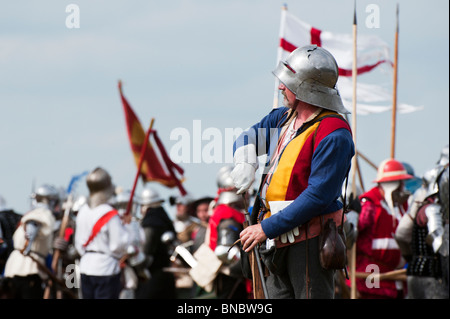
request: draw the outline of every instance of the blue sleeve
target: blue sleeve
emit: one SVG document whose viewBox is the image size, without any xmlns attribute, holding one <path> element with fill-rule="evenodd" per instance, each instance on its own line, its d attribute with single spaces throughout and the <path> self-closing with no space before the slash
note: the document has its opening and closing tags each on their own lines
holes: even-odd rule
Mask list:
<svg viewBox="0 0 450 319">
<path fill-rule="evenodd" d="M 261 222 L 263 230 L 269 238 L 274 238 L 296 227 L 306 223 L 314 217 L 325 214 L 330 213 L 342 208 L 342 204 L 338 200 L 342 190 L 342 185 L 351 164 L 351 160 L 355 152 L 352 138 L 350 132 L 345 129 L 338 129 L 323 139 L 317 147 L 313 155 L 311 166 L 311 173 L 308 182 L 307 188 L 288 206 L 277 214 Z"/>
<path fill-rule="evenodd" d="M 283 107 L 274 109 L 260 121 L 244 131 L 235 141 L 233 145 L 233 156 L 237 148 L 250 144 L 256 145 L 257 155 L 260 156 L 266 154 L 270 154 L 269 150 L 271 139 L 278 139 L 279 130 L 279 126 L 282 122 L 283 118 L 286 118 L 286 112 L 289 108 Z"/>
</svg>

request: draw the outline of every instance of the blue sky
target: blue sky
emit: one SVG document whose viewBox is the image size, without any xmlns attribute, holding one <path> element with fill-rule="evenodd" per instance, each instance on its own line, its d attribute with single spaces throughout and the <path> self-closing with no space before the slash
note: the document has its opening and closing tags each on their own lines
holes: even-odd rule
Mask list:
<svg viewBox="0 0 450 319">
<path fill-rule="evenodd" d="M 281 6 L 287 2 L 288 10 L 304 21 L 320 29 L 341 33 L 352 33 L 353 0 L 291 1 L 262 0 L 258 1 L 233 0 L 223 1 L 189 0 L 155 1 L 132 1 L 42 0 L 3 2 L 0 18 L 0 193 L 12 208 L 22 213 L 28 210 L 32 185 L 47 183 L 66 188 L 73 175 L 101 166 L 110 172 L 116 185 L 129 190 L 133 183 L 136 169 L 128 141 L 123 112 L 117 89 L 117 80 L 122 79 L 124 93 L 144 126 L 154 117 L 156 130 L 169 152 L 178 141 L 169 138 L 177 127 L 193 133 L 193 123 L 200 123 L 203 131 L 211 127 L 224 134 L 226 129 L 245 128 L 253 124 L 270 111 L 272 106 L 274 79 L 272 73 L 276 62 Z M 397 115 L 396 158 L 412 164 L 418 177 L 435 164 L 442 148 L 449 143 L 449 30 L 448 0 L 417 1 L 372 1 L 357 2 L 358 33 L 378 35 L 389 44 L 393 52 L 395 25 L 395 6 L 399 2 L 400 12 L 398 101 L 424 107 L 422 111 Z M 391 130 L 391 111 L 379 114 L 357 116 L 357 141 L 359 150 L 376 164 L 390 156 Z M 226 163 L 191 163 L 179 163 L 185 170 L 185 187 L 195 197 L 216 194 L 216 171 Z M 380 9 L 380 28 L 370 29 L 364 26 L 365 8 L 370 4 L 377 4 Z M 66 7 L 74 3 L 80 8 L 80 28 L 69 29 L 66 25 Z M 360 160 L 365 189 L 372 187 L 376 172 L 370 165 Z M 177 190 L 150 183 L 165 197 L 178 194 Z M 196 140 L 201 150 L 209 143 L 205 140 Z M 80 195 L 86 191 L 84 182 L 76 189 Z M 231 147 L 223 139 L 222 148 Z M 138 191 L 143 186 L 139 180 Z"/>
</svg>

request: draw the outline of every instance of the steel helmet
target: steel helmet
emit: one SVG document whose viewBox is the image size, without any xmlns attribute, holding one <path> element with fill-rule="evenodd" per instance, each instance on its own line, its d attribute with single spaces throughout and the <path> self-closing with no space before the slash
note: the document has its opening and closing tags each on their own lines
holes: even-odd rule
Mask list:
<svg viewBox="0 0 450 319">
<path fill-rule="evenodd" d="M 158 205 L 165 201 L 161 198 L 158 192 L 151 188 L 145 188 L 142 192 L 138 202 L 141 205 Z"/>
<path fill-rule="evenodd" d="M 230 165 L 228 165 L 221 168 L 220 168 L 217 174 L 216 180 L 218 188 L 223 189 L 235 188 L 233 180 L 231 176 L 231 173 L 234 167 Z"/>
<path fill-rule="evenodd" d="M 350 113 L 344 106 L 338 91 L 335 86 L 337 82 L 339 73 L 336 61 L 329 51 L 315 45 L 308 45 L 296 49 L 289 55 L 285 61 L 280 61 L 273 73 L 287 88 L 295 94 L 297 99 L 316 106 L 341 113 Z"/>
<path fill-rule="evenodd" d="M 44 204 L 51 210 L 54 210 L 60 202 L 60 194 L 58 190 L 54 186 L 47 184 L 43 184 L 37 188 L 35 192 L 32 193 L 30 197 L 32 198 L 32 207 L 36 207 L 40 205 L 39 203 Z"/>
<path fill-rule="evenodd" d="M 59 193 L 57 189 L 53 186 L 48 184 L 42 184 L 44 185 L 39 186 L 34 193 L 32 193 L 31 197 L 34 198 L 46 198 L 52 200 L 59 199 Z"/>
<path fill-rule="evenodd" d="M 86 178 L 86 183 L 91 195 L 99 192 L 103 192 L 107 193 L 111 196 L 114 194 L 115 188 L 112 182 L 112 179 L 109 173 L 105 169 L 98 167 L 91 171 Z"/>
<path fill-rule="evenodd" d="M 99 206 L 101 204 L 108 203 L 114 199 L 115 191 L 115 187 L 112 182 L 112 179 L 109 173 L 104 169 L 100 167 L 97 167 L 89 173 L 86 178 L 86 183 L 89 190 L 89 206 L 92 208 Z"/>
<path fill-rule="evenodd" d="M 388 182 L 402 180 L 406 180 L 412 178 L 413 176 L 407 173 L 407 171 L 401 162 L 393 159 L 386 159 L 379 165 L 376 180 L 373 182 L 379 183 L 384 182 Z"/>
<path fill-rule="evenodd" d="M 235 203 L 239 204 L 243 204 L 243 200 L 244 202 L 242 195 L 240 195 L 236 194 L 236 191 L 224 191 L 223 193 L 222 191 L 218 197 L 216 205 L 224 204 L 227 205 Z"/>
<path fill-rule="evenodd" d="M 122 191 L 117 194 L 116 195 L 116 203 L 118 206 L 122 206 L 126 207 L 130 199 L 131 193 L 131 191 L 127 190 L 123 190 L 125 191 Z M 133 195 L 133 203 L 135 202 L 134 197 Z"/>
</svg>

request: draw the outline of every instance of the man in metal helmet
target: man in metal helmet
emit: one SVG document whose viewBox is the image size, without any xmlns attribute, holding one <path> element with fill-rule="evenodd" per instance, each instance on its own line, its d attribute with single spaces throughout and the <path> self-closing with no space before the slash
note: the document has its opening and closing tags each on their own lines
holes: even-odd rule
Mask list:
<svg viewBox="0 0 450 319">
<path fill-rule="evenodd" d="M 186 243 L 192 240 L 192 235 L 195 229 L 201 224 L 199 218 L 195 217 L 195 213 L 193 209 L 193 197 L 189 194 L 184 195 L 180 195 L 175 197 L 171 197 L 171 204 L 175 206 L 175 216 L 174 225 L 178 240 L 182 242 L 182 243 Z"/>
<path fill-rule="evenodd" d="M 128 257 L 123 265 L 123 289 L 120 294 L 120 299 L 135 299 L 135 291 L 140 280 L 143 281 L 148 280 L 151 276 L 147 268 L 147 259 L 144 252 L 145 238 L 144 230 L 140 224 L 140 220 L 137 215 L 136 209 L 137 203 L 134 195 L 129 213 L 131 217 L 130 222 L 124 224 L 131 236 L 131 243 L 127 249 Z M 125 216 L 130 199 L 131 191 L 119 188 L 115 190 L 117 192 L 113 206 L 118 210 L 119 216 Z"/>
<path fill-rule="evenodd" d="M 239 235 L 243 228 L 245 207 L 243 195 L 237 195 L 231 176 L 233 166 L 227 165 L 220 168 L 216 176 L 216 180 L 218 188 L 216 201 L 209 222 L 209 242 L 207 243 L 216 256 L 222 263 L 220 270 L 215 279 L 213 285 L 215 293 L 218 299 L 234 298 L 247 298 L 245 282 L 242 272 L 240 261 L 240 252 L 239 248 L 232 245 L 239 239 Z"/>
<path fill-rule="evenodd" d="M 278 274 L 270 273 L 266 280 L 270 298 L 334 298 L 334 270 L 320 269 L 318 245 L 321 227 L 320 220 L 332 218 L 338 226 L 341 224 L 342 204 L 339 199 L 343 182 L 350 167 L 351 160 L 355 152 L 350 127 L 340 113 L 348 113 L 343 105 L 336 86 L 338 78 L 338 66 L 333 56 L 326 50 L 315 45 L 307 45 L 293 51 L 285 61 L 281 61 L 273 73 L 280 80 L 279 89 L 284 96 L 283 107 L 275 108 L 259 122 L 243 132 L 234 142 L 234 168 L 231 174 L 238 194 L 246 192 L 253 184 L 258 163 L 257 156 L 266 155 L 268 159 L 264 169 L 259 190 L 251 215 L 253 226 L 247 227 L 240 235 L 244 250 L 248 252 L 268 238 L 273 239 L 278 251 L 283 251 L 282 263 L 287 264 L 283 273 Z M 272 215 L 270 201 L 282 209 Z M 289 242 L 282 242 L 279 238 L 286 238 L 285 233 L 292 233 Z M 304 264 L 307 250 L 308 265 Z M 310 234 L 306 240 L 306 228 Z M 307 289 L 306 282 L 311 282 Z"/>
<path fill-rule="evenodd" d="M 170 267 L 170 257 L 168 244 L 162 241 L 162 235 L 170 231 L 175 237 L 175 231 L 173 224 L 162 204 L 164 200 L 157 191 L 147 186 L 142 192 L 138 200 L 142 217 L 141 226 L 143 228 L 145 237 L 144 246 L 144 253 L 147 259 L 147 268 L 151 275 L 149 280 L 139 282 L 136 292 L 136 299 L 174 299 L 176 296 L 174 275 L 169 272 L 165 272 L 163 268 Z"/>
<path fill-rule="evenodd" d="M 59 193 L 56 188 L 47 184 L 41 186 L 31 195 L 34 200 L 33 209 L 23 215 L 18 226 L 13 235 L 14 251 L 12 251 L 6 263 L 4 274 L 5 278 L 12 278 L 13 294 L 13 298 L 36 299 L 42 299 L 44 292 L 43 285 L 48 278 L 47 274 L 44 270 L 46 258 L 51 252 L 54 237 L 55 219 L 53 212 L 59 204 Z"/>
<path fill-rule="evenodd" d="M 449 239 L 448 216 L 449 207 L 448 203 L 449 199 L 448 186 L 449 173 L 448 161 L 442 161 L 442 151 L 441 158 L 433 168 L 426 171 L 424 175 L 422 187 L 414 193 L 414 199 L 407 213 L 401 220 L 395 234 L 395 238 L 400 247 L 402 254 L 408 263 L 407 273 L 408 299 L 448 299 L 449 295 L 448 274 Z"/>
<path fill-rule="evenodd" d="M 121 270 L 120 259 L 127 255 L 127 249 L 131 244 L 132 238 L 117 211 L 110 203 L 114 203 L 115 190 L 110 174 L 101 167 L 97 167 L 87 175 L 86 181 L 89 192 L 88 202 L 80 208 L 76 218 L 75 239 L 74 237 L 75 246 L 80 256 L 81 290 L 83 299 L 118 299 L 122 288 L 121 279 Z"/>
<path fill-rule="evenodd" d="M 394 237 L 395 232 L 400 220 L 408 209 L 407 198 L 404 188 L 404 182 L 413 177 L 407 171 L 401 162 L 394 159 L 386 159 L 379 165 L 376 180 L 377 185 L 360 196 L 361 208 L 358 225 L 358 236 L 356 246 L 356 272 L 370 272 L 374 269 L 366 267 L 376 267 L 377 273 L 386 273 L 401 268 L 404 264 L 399 248 Z M 404 289 L 402 283 L 391 280 L 381 280 L 378 284 L 368 285 L 366 279 L 356 279 L 357 288 L 361 298 L 365 299 L 382 298 L 391 299 L 404 297 Z"/>
<path fill-rule="evenodd" d="M 31 194 L 32 203 L 32 207 L 46 206 L 49 209 L 55 213 L 57 213 L 60 211 L 61 207 L 60 193 L 58 191 L 53 185 L 43 184 L 36 189 L 36 191 Z"/>
</svg>

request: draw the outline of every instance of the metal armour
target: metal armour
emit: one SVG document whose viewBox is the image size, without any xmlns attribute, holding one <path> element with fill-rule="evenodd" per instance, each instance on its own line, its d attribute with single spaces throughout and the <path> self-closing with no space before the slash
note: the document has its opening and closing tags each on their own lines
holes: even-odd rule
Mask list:
<svg viewBox="0 0 450 319">
<path fill-rule="evenodd" d="M 218 188 L 221 189 L 235 188 L 231 175 L 231 173 L 234 168 L 233 166 L 229 165 L 220 168 L 217 174 L 216 180 Z"/>
<path fill-rule="evenodd" d="M 243 199 L 242 195 L 238 195 L 235 190 L 231 191 L 227 191 L 221 192 L 217 200 L 217 201 L 216 205 L 225 204 L 225 205 L 229 205 L 234 203 L 243 204 Z"/>
<path fill-rule="evenodd" d="M 443 238 L 444 230 L 442 217 L 441 210 L 441 206 L 437 204 L 431 204 L 426 207 L 425 211 L 428 221 L 427 220 L 428 234 L 426 240 L 427 244 L 431 245 L 435 253 L 438 252 L 443 242 Z"/>
<path fill-rule="evenodd" d="M 440 260 L 437 254 L 433 252 L 433 248 L 426 243 L 426 239 L 428 232 L 428 226 L 421 226 L 415 221 L 413 226 L 411 246 L 412 252 L 412 260 L 408 263 L 407 274 L 410 276 L 428 277 L 432 277 L 439 278 L 442 274 Z"/>
<path fill-rule="evenodd" d="M 286 61 L 281 61 L 273 73 L 287 88 L 295 94 L 297 99 L 316 106 L 341 113 L 350 113 L 344 106 L 338 91 L 335 86 L 338 79 L 338 66 L 333 56 L 326 50 L 316 45 L 307 45 L 296 49 L 287 57 Z"/>
<path fill-rule="evenodd" d="M 114 196 L 115 190 L 111 177 L 107 171 L 100 167 L 98 167 L 91 171 L 86 178 L 86 182 L 90 193 L 89 200 L 89 207 L 93 208 L 101 204 L 106 203 Z"/>
<path fill-rule="evenodd" d="M 48 184 L 43 184 L 36 189 L 36 191 L 31 194 L 31 197 L 33 201 L 32 206 L 35 207 L 39 204 L 37 203 L 42 203 L 46 205 L 51 210 L 53 210 L 59 202 L 60 200 L 59 193 L 57 189 L 53 186 Z"/>
<path fill-rule="evenodd" d="M 161 198 L 158 192 L 153 189 L 149 188 L 147 188 L 142 191 L 139 201 L 139 205 L 146 205 L 159 206 L 165 200 Z"/>
<path fill-rule="evenodd" d="M 127 206 L 128 208 L 128 203 L 130 199 L 131 193 L 132 192 L 128 190 L 124 190 L 116 195 L 115 200 L 115 206 L 118 210 L 120 216 L 122 216 L 126 211 Z M 133 197 L 130 212 L 133 216 L 135 213 L 135 204 L 134 195 Z"/>
<path fill-rule="evenodd" d="M 51 200 L 59 199 L 59 193 L 56 188 L 50 185 L 46 184 L 44 184 L 37 188 L 37 190 L 30 196 L 33 198 L 38 199 L 45 198 Z"/>
<path fill-rule="evenodd" d="M 231 218 L 221 221 L 217 228 L 218 235 L 217 240 L 217 245 L 214 252 L 218 258 L 224 262 L 225 264 L 229 264 L 236 261 L 240 259 L 240 255 L 239 248 L 235 246 L 230 249 L 230 248 L 237 239 L 239 239 L 239 235 L 242 229 L 242 225 Z"/>
<path fill-rule="evenodd" d="M 438 197 L 440 203 L 442 207 L 442 211 L 444 220 L 447 221 L 449 220 L 449 166 L 446 166 L 439 179 L 438 186 L 439 190 Z"/>
</svg>

